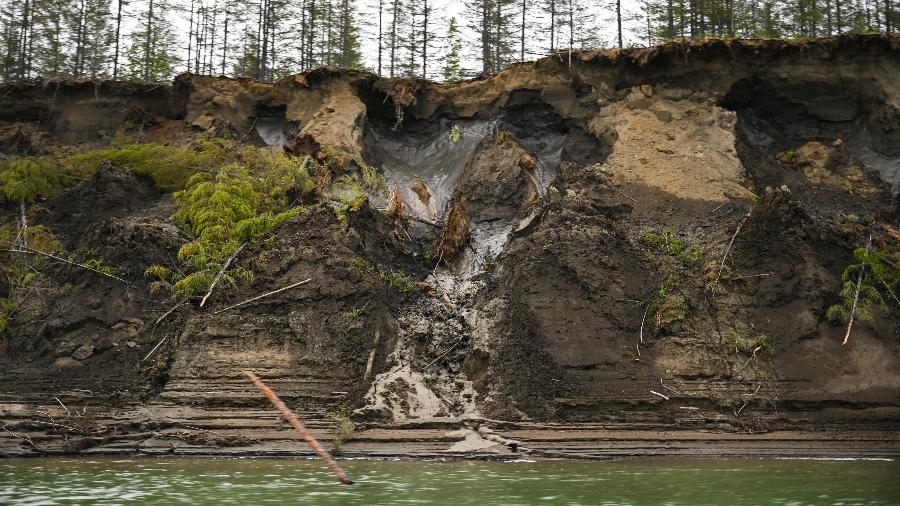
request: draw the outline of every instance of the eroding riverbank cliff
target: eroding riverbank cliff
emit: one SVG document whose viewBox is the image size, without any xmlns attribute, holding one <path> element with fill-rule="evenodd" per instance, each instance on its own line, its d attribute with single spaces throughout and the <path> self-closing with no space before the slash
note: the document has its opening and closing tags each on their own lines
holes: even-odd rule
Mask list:
<svg viewBox="0 0 900 506">
<path fill-rule="evenodd" d="M 841 300 L 842 276 L 861 246 L 884 253 L 888 267 L 898 260 L 900 169 L 900 39 L 873 35 L 807 41 L 712 41 L 576 54 L 572 66 L 553 58 L 513 66 L 487 79 L 451 84 L 381 79 L 369 73 L 324 69 L 270 83 L 182 74 L 171 85 L 49 81 L 0 84 L 0 149 L 7 158 L 45 156 L 53 159 L 134 142 L 185 147 L 205 138 L 273 148 L 319 161 L 330 173 L 289 200 L 304 208 L 237 254 L 234 266 L 253 273 L 253 281 L 215 292 L 207 305 L 153 293 L 144 272 L 152 264 L 177 268 L 179 248 L 194 237 L 175 220 L 171 190 L 125 166 L 107 163 L 29 210 L 30 222 L 47 228 L 66 251 L 89 250 L 122 279 L 52 261 L 37 274 L 47 281 L 9 321 L 0 353 L 0 418 L 10 431 L 53 449 L 161 447 L 161 437 L 182 432 L 244 434 L 243 438 L 195 441 L 184 448 L 255 445 L 266 439 L 266 404 L 239 371 L 252 368 L 314 427 L 325 430 L 351 418 L 374 439 L 379 426 L 438 431 L 421 438 L 452 443 L 476 434 L 482 448 L 519 449 L 515 435 L 539 427 L 711 430 L 742 432 L 859 428 L 893 436 L 900 420 L 900 304 L 888 297 L 841 347 L 846 327 L 825 314 Z M 360 179 L 366 201 L 344 203 L 348 181 Z M 226 307 L 310 278 L 310 282 L 231 310 Z M 27 441 L 0 439 L 0 453 L 30 452 Z M 18 205 L 7 203 L 2 223 L 15 232 L 19 222 Z M 368 441 L 344 448 L 363 455 Z M 20 262 L 14 254 L 2 254 L 3 263 Z M 513 431 L 500 438 L 489 427 Z"/>
</svg>

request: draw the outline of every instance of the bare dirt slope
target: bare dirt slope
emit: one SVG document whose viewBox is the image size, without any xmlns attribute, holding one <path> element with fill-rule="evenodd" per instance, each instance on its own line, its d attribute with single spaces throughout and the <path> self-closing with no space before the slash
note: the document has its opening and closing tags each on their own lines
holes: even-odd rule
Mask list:
<svg viewBox="0 0 900 506">
<path fill-rule="evenodd" d="M 250 441 L 212 437 L 208 430 L 264 439 L 258 419 L 266 404 L 239 373 L 251 367 L 318 429 L 334 427 L 328 412 L 350 411 L 372 431 L 382 426 L 439 427 L 441 432 L 417 437 L 454 444 L 470 434 L 447 435 L 466 420 L 482 439 L 515 450 L 521 437 L 548 438 L 507 422 L 543 424 L 540 431 L 611 423 L 623 428 L 758 431 L 866 428 L 888 442 L 900 425 L 900 310 L 888 300 L 872 324 L 858 323 L 847 346 L 840 346 L 846 328 L 827 320 L 825 311 L 839 300 L 842 273 L 871 233 L 876 248 L 896 248 L 900 173 L 900 40 L 882 36 L 851 36 L 807 42 L 721 41 L 578 54 L 571 69 L 553 58 L 515 66 L 487 79 L 451 84 L 380 80 L 371 74 L 324 69 L 273 83 L 183 75 L 169 87 L 119 83 L 9 83 L 0 85 L 0 147 L 9 155 L 73 152 L 107 146 L 113 137 L 179 145 L 206 135 L 281 145 L 291 154 L 329 158 L 336 176 L 355 173 L 364 162 L 385 174 L 417 175 L 395 194 L 418 197 L 403 225 L 372 205 L 339 222 L 328 199 L 313 203 L 238 256 L 235 263 L 256 273 L 253 283 L 216 296 L 206 309 L 151 295 L 142 271 L 149 265 L 170 263 L 190 235 L 174 222 L 172 197 L 130 171 L 104 164 L 93 176 L 39 206 L 36 220 L 53 231 L 67 249 L 92 248 L 106 262 L 121 267 L 125 283 L 66 265 L 52 266 L 40 316 L 11 321 L 0 356 L 0 417 L 5 425 L 54 450 L 135 451 L 134 440 L 158 452 L 164 431 L 186 431 L 209 442 L 189 451 Z M 307 285 L 216 315 L 228 305 L 309 278 Z M 400 291 L 377 272 L 404 272 L 417 284 L 415 291 Z M 97 415 L 72 421 L 53 399 Z M 20 452 L 22 440 L 3 435 L 0 453 Z M 581 450 L 601 456 L 601 436 Z M 509 434 L 488 438 L 487 427 L 509 428 Z M 7 208 L 3 220 L 14 224 L 15 209 Z"/>
</svg>

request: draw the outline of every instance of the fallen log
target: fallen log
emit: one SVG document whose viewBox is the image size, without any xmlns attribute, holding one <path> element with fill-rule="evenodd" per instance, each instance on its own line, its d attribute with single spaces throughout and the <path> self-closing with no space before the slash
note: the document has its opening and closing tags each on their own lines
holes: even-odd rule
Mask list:
<svg viewBox="0 0 900 506">
<path fill-rule="evenodd" d="M 342 484 L 349 485 L 354 483 L 338 465 L 330 455 L 305 428 L 299 419 L 280 399 L 280 398 L 251 371 L 245 370 L 243 372 L 260 390 L 274 406 L 305 440 L 311 448 L 326 464 L 335 474 Z"/>
</svg>

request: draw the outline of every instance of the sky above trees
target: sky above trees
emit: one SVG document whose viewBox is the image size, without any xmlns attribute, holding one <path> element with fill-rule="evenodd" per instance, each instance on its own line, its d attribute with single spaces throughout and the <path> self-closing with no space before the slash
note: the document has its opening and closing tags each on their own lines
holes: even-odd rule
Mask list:
<svg viewBox="0 0 900 506">
<path fill-rule="evenodd" d="M 571 48 L 646 46 L 681 37 L 811 37 L 855 31 L 894 32 L 899 18 L 895 0 L 567 0 L 0 0 L 0 77 L 5 80 L 29 77 L 108 77 L 138 80 L 166 80 L 181 72 L 236 75 L 268 80 L 324 65 L 369 69 L 387 76 L 411 76 L 453 80 L 497 71 L 516 61 L 531 60 Z"/>
</svg>

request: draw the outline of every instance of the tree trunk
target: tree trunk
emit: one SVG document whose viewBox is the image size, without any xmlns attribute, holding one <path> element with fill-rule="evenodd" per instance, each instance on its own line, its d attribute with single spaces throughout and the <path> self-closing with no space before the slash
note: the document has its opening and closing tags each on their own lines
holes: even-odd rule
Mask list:
<svg viewBox="0 0 900 506">
<path fill-rule="evenodd" d="M 378 73 L 380 77 L 382 74 L 383 42 L 383 0 L 379 0 L 378 5 Z"/>
<path fill-rule="evenodd" d="M 84 55 L 85 35 L 84 26 L 85 28 L 85 7 L 84 0 L 80 0 L 79 6 L 78 25 L 76 31 L 76 38 L 75 57 L 73 74 L 75 78 L 81 77 L 83 70 Z"/>
<path fill-rule="evenodd" d="M 571 68 L 572 64 L 572 51 L 574 47 L 574 33 L 575 29 L 574 22 L 574 11 L 573 0 L 569 0 L 569 27 L 570 35 L 569 39 L 568 58 L 568 67 Z"/>
<path fill-rule="evenodd" d="M 488 0 L 481 0 L 482 13 L 481 36 L 483 67 L 482 72 L 484 76 L 490 75 L 492 67 L 491 58 L 491 17 L 490 6 Z"/>
<path fill-rule="evenodd" d="M 120 47 L 120 35 L 122 16 L 122 8 L 123 0 L 117 0 L 117 14 L 116 21 L 115 46 L 113 64 L 113 80 L 118 80 L 118 67 Z"/>
<path fill-rule="evenodd" d="M 397 42 L 397 19 L 399 11 L 399 0 L 393 0 L 392 7 L 392 18 L 390 40 L 390 52 L 389 73 L 390 77 L 395 77 L 396 48 Z"/>
<path fill-rule="evenodd" d="M 556 4 L 555 0 L 550 0 L 550 51 L 551 53 L 555 52 L 555 43 L 556 39 L 555 35 L 556 23 Z"/>
<path fill-rule="evenodd" d="M 222 57 L 221 70 L 222 75 L 226 75 L 226 60 L 228 44 L 228 33 L 229 15 L 228 8 L 226 3 L 225 17 L 223 39 Z"/>
<path fill-rule="evenodd" d="M 31 7 L 30 0 L 25 0 L 23 11 L 22 27 L 20 31 L 19 60 L 19 78 L 25 79 L 31 71 L 27 67 L 27 61 L 30 57 L 27 53 L 27 48 L 29 45 L 29 17 L 31 16 L 30 9 Z"/>
<path fill-rule="evenodd" d="M 194 26 L 195 0 L 191 0 L 189 22 L 188 44 L 187 53 L 187 57 L 186 61 L 187 71 L 190 72 L 191 68 L 191 62 L 193 35 Z"/>
<path fill-rule="evenodd" d="M 429 9 L 427 0 L 423 0 L 423 22 L 422 45 L 422 78 L 427 80 L 427 57 L 428 35 L 428 27 Z"/>
<path fill-rule="evenodd" d="M 616 0 L 617 31 L 618 45 L 619 49 L 623 48 L 622 23 L 621 0 Z"/>
<path fill-rule="evenodd" d="M 145 46 L 144 63 L 144 81 L 150 81 L 151 61 L 151 52 L 153 21 L 153 10 L 154 0 L 150 0 L 149 4 L 147 22 L 147 29 Z"/>
<path fill-rule="evenodd" d="M 28 248 L 28 230 L 25 202 L 23 198 L 20 202 L 20 217 L 22 230 L 22 245 L 26 248 Z"/>
<path fill-rule="evenodd" d="M 522 0 L 521 14 L 522 14 L 521 22 L 520 45 L 520 61 L 525 62 L 525 34 L 526 22 L 527 0 Z"/>
</svg>

